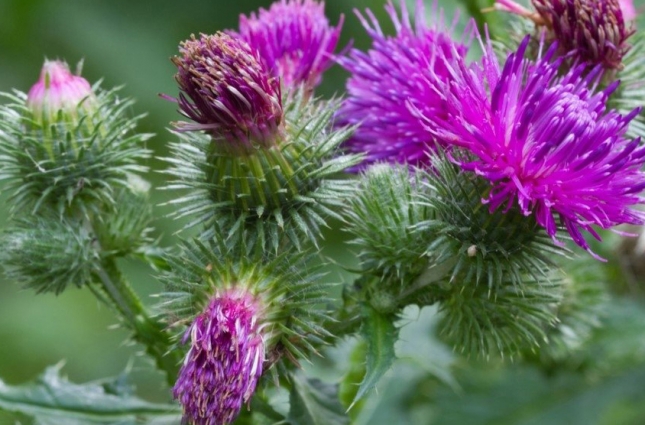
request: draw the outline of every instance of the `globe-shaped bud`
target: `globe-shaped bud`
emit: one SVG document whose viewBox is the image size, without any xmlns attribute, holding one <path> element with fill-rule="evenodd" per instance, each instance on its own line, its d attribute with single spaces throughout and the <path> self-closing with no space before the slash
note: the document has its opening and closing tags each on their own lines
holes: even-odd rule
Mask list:
<svg viewBox="0 0 645 425">
<path fill-rule="evenodd" d="M 96 107 L 96 100 L 89 82 L 81 76 L 72 74 L 66 62 L 58 61 L 52 61 L 46 60 L 42 68 L 39 79 L 28 92 L 26 104 L 33 114 L 36 122 L 42 125 L 53 123 L 63 120 L 68 121 L 73 124 L 79 120 L 79 113 L 89 112 Z"/>
<path fill-rule="evenodd" d="M 280 85 L 279 80 L 270 75 L 246 42 L 238 38 L 222 33 L 211 35 L 202 34 L 199 39 L 193 37 L 180 45 L 180 55 L 172 58 L 173 63 L 177 66 L 178 71 L 175 77 L 181 91 L 177 101 L 182 114 L 194 122 L 179 122 L 175 125 L 179 131 L 195 131 L 204 130 L 212 136 L 213 140 L 223 147 L 237 150 L 248 151 L 254 147 L 268 147 L 275 144 L 283 126 L 283 114 Z"/>
</svg>

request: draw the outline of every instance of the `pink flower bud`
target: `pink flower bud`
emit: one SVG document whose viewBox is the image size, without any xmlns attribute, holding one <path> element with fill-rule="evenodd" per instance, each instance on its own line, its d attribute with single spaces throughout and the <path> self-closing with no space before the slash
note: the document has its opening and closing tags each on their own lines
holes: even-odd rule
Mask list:
<svg viewBox="0 0 645 425">
<path fill-rule="evenodd" d="M 94 99 L 92 89 L 88 81 L 81 77 L 71 73 L 67 64 L 61 61 L 51 61 L 45 60 L 39 79 L 28 92 L 27 105 L 34 115 L 37 121 L 44 123 L 50 123 L 58 120 L 59 111 L 63 112 L 64 119 L 76 119 L 79 107 L 85 109 L 94 103 Z"/>
</svg>

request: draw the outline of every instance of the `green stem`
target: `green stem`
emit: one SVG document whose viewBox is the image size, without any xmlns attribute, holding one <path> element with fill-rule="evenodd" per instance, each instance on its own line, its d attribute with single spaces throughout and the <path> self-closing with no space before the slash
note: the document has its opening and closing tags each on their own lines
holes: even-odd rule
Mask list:
<svg viewBox="0 0 645 425">
<path fill-rule="evenodd" d="M 133 333 L 133 339 L 144 345 L 148 354 L 155 359 L 157 367 L 166 373 L 169 385 L 173 385 L 177 377 L 181 360 L 178 351 L 170 350 L 172 345 L 171 336 L 160 321 L 150 316 L 142 302 L 118 269 L 114 259 L 108 258 L 94 271 L 104 291 L 114 306 L 122 316 Z"/>
</svg>

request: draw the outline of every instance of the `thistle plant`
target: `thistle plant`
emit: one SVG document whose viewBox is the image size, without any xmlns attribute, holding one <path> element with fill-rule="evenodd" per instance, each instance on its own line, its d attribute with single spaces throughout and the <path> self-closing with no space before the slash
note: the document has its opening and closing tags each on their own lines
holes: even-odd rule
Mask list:
<svg viewBox="0 0 645 425">
<path fill-rule="evenodd" d="M 0 108 L 0 177 L 11 211 L 0 260 L 7 277 L 38 293 L 59 294 L 73 287 L 88 290 L 109 307 L 166 378 L 167 403 L 150 403 L 121 390 L 121 383 L 74 385 L 59 376 L 59 368 L 52 368 L 33 386 L 11 387 L 0 381 L 0 407 L 49 423 L 310 424 L 419 423 L 478 423 L 495 415 L 496 397 L 487 397 L 480 417 L 470 417 L 467 409 L 442 410 L 461 386 L 461 396 L 477 405 L 479 386 L 512 385 L 532 376 L 541 381 L 525 388 L 556 388 L 569 380 L 576 389 L 617 379 L 610 371 L 624 371 L 626 383 L 641 376 L 645 353 L 634 341 L 642 341 L 643 330 L 634 324 L 628 337 L 612 328 L 625 323 L 623 309 L 645 324 L 642 307 L 610 291 L 623 281 L 626 228 L 642 234 L 645 180 L 642 113 L 643 39 L 633 22 L 638 12 L 630 2 L 595 0 L 532 1 L 532 9 L 506 0 L 493 7 L 524 23 L 512 26 L 523 34 L 504 35 L 492 24 L 490 32 L 480 32 L 474 21 L 456 14 L 450 25 L 437 6 L 427 15 L 423 1 L 384 5 L 392 32 L 369 9 L 355 14 L 371 42 L 367 50 L 339 48 L 345 17 L 328 20 L 322 0 L 282 0 L 240 18 L 238 28 L 189 36 L 171 59 L 177 93 L 160 95 L 181 115 L 159 139 L 168 144 L 162 188 L 180 228 L 175 246 L 162 246 L 153 225 L 156 212 L 149 193 L 146 141 L 153 135 L 138 133 L 131 100 L 120 99 L 118 90 L 91 84 L 61 61 L 45 61 L 39 80 L 27 94 L 14 89 Z M 121 272 L 122 258 L 152 265 L 159 286 L 153 303 L 142 302 L 138 285 Z M 349 73 L 345 92 L 326 100 L 317 91 L 327 69 L 336 64 Z M 421 406 L 421 416 L 401 411 L 395 419 L 379 418 L 377 388 L 383 391 L 382 406 Z M 496 383 L 476 382 L 483 373 L 501 373 Z M 340 234 L 343 254 L 333 253 Z M 606 396 L 621 393 L 612 386 Z"/>
</svg>

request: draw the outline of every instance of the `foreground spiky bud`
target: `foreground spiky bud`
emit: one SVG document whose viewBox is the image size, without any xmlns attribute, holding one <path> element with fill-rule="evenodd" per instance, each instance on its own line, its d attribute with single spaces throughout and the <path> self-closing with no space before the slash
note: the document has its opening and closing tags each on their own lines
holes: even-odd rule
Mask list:
<svg viewBox="0 0 645 425">
<path fill-rule="evenodd" d="M 266 148 L 275 144 L 282 131 L 283 115 L 279 80 L 270 75 L 246 42 L 238 38 L 222 33 L 211 35 L 202 34 L 199 39 L 194 37 L 182 43 L 180 49 L 181 55 L 171 58 L 178 69 L 175 79 L 179 85 L 181 92 L 177 101 L 181 112 L 194 122 L 181 122 L 176 124 L 179 131 L 190 131 L 203 130 L 212 135 L 214 142 L 224 148 L 246 152 L 258 146 Z"/>
<path fill-rule="evenodd" d="M 220 231 L 208 243 L 197 240 L 184 244 L 179 254 L 169 259 L 169 269 L 163 277 L 167 291 L 162 308 L 167 313 L 168 321 L 181 332 L 185 324 L 189 329 L 183 333 L 184 343 L 190 335 L 191 344 L 174 391 L 175 395 L 184 406 L 187 418 L 198 424 L 225 424 L 233 420 L 242 405 L 249 402 L 260 377 L 265 371 L 278 372 L 273 366 L 277 364 L 281 371 L 299 364 L 300 360 L 317 353 L 323 339 L 330 336 L 321 325 L 328 320 L 322 305 L 328 302 L 327 293 L 329 285 L 315 283 L 320 277 L 316 268 L 312 269 L 306 254 L 287 249 L 275 258 L 267 259 L 262 251 L 225 238 Z"/>
<path fill-rule="evenodd" d="M 333 64 L 333 54 L 338 42 L 343 22 L 343 15 L 336 27 L 331 27 L 324 13 L 324 3 L 313 0 L 280 0 L 273 3 L 269 9 L 260 9 L 258 13 L 251 13 L 249 17 L 240 15 L 239 34 L 259 55 L 261 59 L 271 71 L 273 76 L 280 79 L 283 85 L 288 88 L 294 88 L 303 85 L 307 90 L 311 90 L 320 83 L 324 71 Z"/>
<path fill-rule="evenodd" d="M 173 393 L 182 405 L 184 410 L 184 419 L 195 425 L 222 425 L 231 423 L 237 416 L 243 404 L 249 403 L 263 370 L 263 365 L 265 354 L 263 330 L 264 325 L 263 308 L 260 300 L 242 288 L 224 289 L 214 295 L 205 310 L 195 318 L 184 338 L 184 343 L 190 336 L 190 348 L 179 374 Z"/>
<path fill-rule="evenodd" d="M 89 82 L 80 76 L 71 73 L 67 64 L 61 61 L 50 61 L 46 60 L 41 71 L 39 80 L 29 90 L 26 103 L 28 108 L 32 111 L 34 118 L 40 125 L 45 126 L 50 123 L 67 120 L 71 121 L 71 125 L 79 119 L 79 113 L 90 112 L 96 107 L 96 100 Z"/>
<path fill-rule="evenodd" d="M 622 69 L 622 59 L 629 49 L 628 39 L 634 32 L 633 28 L 627 28 L 619 0 L 532 0 L 533 5 L 549 30 L 553 39 L 559 43 L 560 51 L 565 54 L 571 52 L 579 61 L 602 65 L 606 69 Z"/>
</svg>

